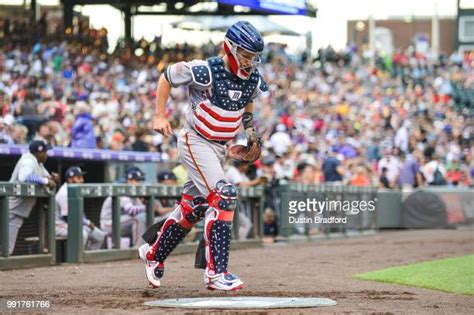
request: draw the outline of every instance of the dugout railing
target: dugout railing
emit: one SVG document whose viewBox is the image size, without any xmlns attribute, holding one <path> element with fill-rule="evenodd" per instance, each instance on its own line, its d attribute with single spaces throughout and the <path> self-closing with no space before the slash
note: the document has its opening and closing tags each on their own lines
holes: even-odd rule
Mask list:
<svg viewBox="0 0 474 315">
<path fill-rule="evenodd" d="M 21 184 L 0 182 L 0 246 L 1 251 L 0 260 L 0 269 L 7 269 L 47 265 L 54 264 L 56 257 L 55 228 L 55 195 L 41 186 L 30 184 Z M 45 200 L 47 203 L 46 212 L 43 208 L 39 208 L 38 224 L 39 226 L 38 241 L 39 253 L 31 255 L 9 256 L 9 197 L 13 197 L 36 198 Z"/>
<path fill-rule="evenodd" d="M 137 257 L 136 249 L 128 248 L 121 248 L 120 214 L 120 203 L 119 199 L 121 196 L 142 197 L 146 198 L 147 210 L 147 227 L 154 223 L 154 211 L 153 207 L 155 198 L 179 198 L 181 195 L 181 187 L 164 185 L 140 185 L 142 186 L 111 184 L 82 184 L 80 185 L 68 185 L 68 206 L 69 210 L 68 221 L 69 229 L 67 243 L 67 256 L 66 261 L 71 263 L 92 262 L 131 258 Z M 82 244 L 82 229 L 84 210 L 84 199 L 89 198 L 108 197 L 112 197 L 112 249 L 106 250 L 98 250 L 92 251 L 84 250 Z M 254 204 L 251 221 L 254 228 L 253 232 L 254 238 L 249 240 L 241 241 L 233 241 L 233 248 L 240 247 L 252 247 L 261 245 L 261 239 L 263 235 L 263 226 L 262 215 L 264 200 L 263 187 L 249 187 L 247 188 L 239 188 L 239 196 L 241 200 L 248 200 Z M 175 250 L 178 252 L 190 252 L 195 251 L 196 244 L 191 244 L 188 249 L 184 243 Z M 233 227 L 238 227 L 238 216 L 234 216 L 236 220 Z M 233 230 L 235 235 L 236 229 Z"/>
<path fill-rule="evenodd" d="M 381 190 L 374 187 L 360 187 L 337 185 L 307 185 L 295 183 L 289 183 L 273 186 L 246 188 L 239 188 L 241 200 L 251 204 L 250 210 L 253 240 L 233 243 L 232 248 L 261 246 L 264 228 L 264 212 L 269 208 L 275 212 L 277 218 L 278 234 L 283 240 L 301 236 L 312 240 L 314 230 L 319 236 L 328 237 L 336 235 L 350 236 L 353 232 L 357 233 L 385 228 L 404 228 L 401 218 L 404 204 L 409 196 L 421 191 L 436 193 L 445 206 L 449 223 L 465 223 L 474 222 L 474 190 L 470 188 L 438 187 L 425 187 L 408 192 L 402 192 L 398 190 Z M 136 258 L 136 250 L 131 248 L 121 248 L 120 221 L 120 209 L 119 200 L 120 196 L 143 197 L 147 200 L 147 224 L 154 222 L 154 211 L 153 206 L 155 198 L 180 198 L 182 188 L 175 186 L 149 185 L 137 186 L 118 184 L 83 184 L 69 186 L 69 231 L 67 240 L 60 240 L 66 243 L 65 261 L 74 263 Z M 35 185 L 0 182 L 0 269 L 6 269 L 45 265 L 56 263 L 55 214 L 55 204 L 54 195 L 42 187 Z M 9 230 L 8 196 L 37 198 L 47 203 L 47 211 L 39 206 L 39 215 L 34 218 L 37 229 L 39 254 L 8 256 Z M 84 214 L 84 202 L 89 199 L 112 197 L 113 210 L 112 215 L 112 249 L 93 251 L 84 251 L 82 243 L 82 218 Z M 362 211 L 354 214 L 349 211 L 323 211 L 319 214 L 309 211 L 290 212 L 290 202 L 305 202 L 309 200 L 321 201 L 375 202 L 375 211 Z M 290 216 L 297 218 L 346 218 L 347 222 L 314 223 L 316 222 L 290 223 Z M 195 251 L 196 244 L 184 243 L 177 248 L 175 252 L 190 253 Z M 238 216 L 234 216 L 234 239 L 238 234 Z M 421 204 L 421 208 L 426 208 L 426 204 Z"/>
<path fill-rule="evenodd" d="M 154 198 L 167 198 L 176 199 L 181 196 L 181 187 L 162 185 L 147 185 L 137 186 L 121 184 L 82 184 L 80 185 L 68 185 L 68 236 L 66 240 L 58 240 L 66 242 L 66 256 L 64 261 L 74 263 L 105 261 L 137 257 L 136 248 L 121 248 L 120 217 L 120 207 L 119 200 L 120 196 L 145 197 L 147 205 L 147 226 L 151 225 L 154 221 Z M 55 231 L 55 194 L 38 185 L 20 184 L 0 182 L 0 270 L 18 268 L 51 265 L 56 263 L 57 251 Z M 9 255 L 9 211 L 8 198 L 12 196 L 43 199 L 47 200 L 46 214 L 41 206 L 39 210 L 40 214 L 38 223 L 39 249 L 37 254 L 31 255 Z M 83 232 L 84 201 L 89 198 L 105 198 L 110 196 L 112 200 L 112 249 L 90 251 L 83 248 Z M 262 214 L 264 202 L 263 187 L 238 188 L 241 200 L 252 203 L 251 219 L 253 228 L 251 232 L 252 238 L 241 241 L 233 240 L 232 248 L 247 248 L 261 246 L 263 234 L 263 225 Z M 188 253 L 196 251 L 196 244 L 181 244 L 175 252 Z M 234 221 L 234 240 L 238 235 L 238 217 L 236 214 Z M 17 239 L 17 243 L 21 240 Z"/>
</svg>

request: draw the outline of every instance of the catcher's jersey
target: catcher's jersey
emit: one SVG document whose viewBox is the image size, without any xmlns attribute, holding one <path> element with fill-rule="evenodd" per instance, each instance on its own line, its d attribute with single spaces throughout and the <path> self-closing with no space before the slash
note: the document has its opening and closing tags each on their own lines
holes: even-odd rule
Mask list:
<svg viewBox="0 0 474 315">
<path fill-rule="evenodd" d="M 231 80 L 227 84 L 230 89 L 225 86 L 225 92 L 224 99 L 220 98 L 216 101 L 214 88 L 218 88 L 220 92 L 225 82 L 217 81 L 219 76 L 216 77 L 208 62 L 203 60 L 194 60 L 189 62 L 181 62 L 168 66 L 165 76 L 172 87 L 176 87 L 184 85 L 189 87 L 190 106 L 185 109 L 186 120 L 187 124 L 202 136 L 209 140 L 222 141 L 228 141 L 235 137 L 238 132 L 246 106 L 262 91 L 263 81 L 258 74 L 255 76 L 256 80 L 255 87 L 250 88 L 245 83 L 240 85 Z M 228 78 L 236 78 L 222 67 L 218 69 Z"/>
</svg>

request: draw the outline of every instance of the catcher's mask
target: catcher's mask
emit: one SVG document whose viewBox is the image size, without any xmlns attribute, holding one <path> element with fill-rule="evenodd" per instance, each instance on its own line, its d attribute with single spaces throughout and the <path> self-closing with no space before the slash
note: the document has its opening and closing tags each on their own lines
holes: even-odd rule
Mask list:
<svg viewBox="0 0 474 315">
<path fill-rule="evenodd" d="M 261 61 L 261 56 L 264 46 L 263 38 L 253 25 L 245 21 L 239 21 L 231 26 L 226 33 L 224 43 L 224 51 L 228 57 L 231 70 L 239 79 L 247 80 Z"/>
</svg>

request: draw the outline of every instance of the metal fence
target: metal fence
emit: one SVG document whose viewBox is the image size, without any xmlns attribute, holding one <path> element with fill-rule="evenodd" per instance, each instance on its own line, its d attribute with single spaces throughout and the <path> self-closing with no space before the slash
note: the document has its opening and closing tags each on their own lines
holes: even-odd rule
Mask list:
<svg viewBox="0 0 474 315">
<path fill-rule="evenodd" d="M 134 257 L 137 255 L 135 249 L 125 249 L 121 248 L 120 214 L 120 205 L 119 196 L 141 197 L 145 197 L 147 206 L 147 227 L 154 223 L 154 212 L 153 207 L 155 198 L 179 198 L 181 195 L 181 187 L 176 186 L 158 185 L 143 185 L 139 186 L 127 185 L 97 184 L 83 184 L 81 185 L 68 185 L 68 194 L 69 210 L 68 223 L 69 227 L 67 245 L 67 262 L 85 262 Z M 112 239 L 113 249 L 105 251 L 84 251 L 82 244 L 82 220 L 84 213 L 84 200 L 88 198 L 104 197 L 105 196 L 112 196 Z M 261 212 L 263 208 L 263 190 L 260 186 L 250 188 L 239 188 L 239 195 L 242 200 L 248 200 L 259 206 L 253 207 L 252 222 L 255 228 L 254 237 L 259 238 L 263 235 L 262 226 L 263 225 Z"/>
<path fill-rule="evenodd" d="M 445 207 L 449 223 L 466 223 L 474 221 L 474 190 L 466 188 L 462 189 L 446 187 L 428 188 L 415 190 L 409 194 L 393 190 L 378 190 L 374 187 L 360 187 L 336 185 L 308 185 L 293 183 L 278 185 L 269 185 L 265 187 L 239 188 L 239 194 L 252 223 L 254 242 L 246 247 L 259 246 L 264 235 L 264 211 L 270 208 L 277 218 L 274 226 L 278 226 L 278 235 L 285 240 L 298 235 L 309 238 L 313 234 L 341 233 L 348 235 L 352 232 L 358 232 L 383 228 L 403 228 L 404 207 L 408 197 L 420 191 L 426 191 L 437 195 Z M 75 263 L 130 258 L 137 256 L 135 249 L 121 247 L 120 214 L 120 196 L 145 197 L 147 206 L 147 226 L 154 222 L 154 211 L 153 207 L 155 198 L 178 199 L 181 195 L 181 188 L 176 186 L 156 185 L 147 185 L 139 186 L 112 184 L 83 184 L 81 185 L 68 185 L 69 207 L 68 224 L 69 228 L 66 246 L 65 261 Z M 0 269 L 5 269 L 56 263 L 55 212 L 55 204 L 54 195 L 37 185 L 0 183 Z M 35 255 L 8 256 L 9 220 L 8 196 L 16 196 L 37 198 L 47 202 L 47 210 L 39 209 L 31 224 L 36 225 L 38 249 Z M 99 211 L 83 210 L 91 205 L 97 210 L 98 202 L 110 196 L 112 200 L 112 249 L 93 251 L 83 250 L 82 232 L 84 211 L 99 226 Z M 191 252 L 195 250 L 195 243 L 185 250 L 185 244 L 175 251 Z M 238 214 L 234 218 L 234 239 L 238 234 Z M 426 204 L 421 204 L 418 211 L 426 211 Z M 243 243 L 235 242 L 234 247 L 240 247 Z M 370 210 L 367 205 L 375 205 Z"/>
<path fill-rule="evenodd" d="M 33 265 L 41 265 L 54 264 L 56 255 L 55 232 L 55 201 L 54 194 L 49 192 L 41 186 L 25 184 L 3 183 L 0 182 L 0 247 L 1 251 L 0 264 L 0 269 L 15 268 L 23 267 Z M 8 198 L 9 196 L 25 197 L 42 199 L 46 199 L 47 205 L 46 215 L 41 207 L 39 208 L 38 225 L 38 239 L 39 247 L 38 254 L 19 256 L 9 256 L 9 207 Z"/>
</svg>

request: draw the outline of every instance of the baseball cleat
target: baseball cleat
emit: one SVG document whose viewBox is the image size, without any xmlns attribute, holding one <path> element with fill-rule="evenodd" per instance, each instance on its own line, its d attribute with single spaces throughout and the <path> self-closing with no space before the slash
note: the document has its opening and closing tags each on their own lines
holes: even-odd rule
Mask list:
<svg viewBox="0 0 474 315">
<path fill-rule="evenodd" d="M 243 288 L 244 284 L 237 275 L 227 272 L 226 272 L 211 276 L 206 270 L 204 277 L 204 282 L 207 286 L 207 289 L 212 290 L 235 291 Z"/>
<path fill-rule="evenodd" d="M 160 286 L 161 285 L 160 280 L 162 276 L 164 271 L 163 264 L 159 264 L 157 261 L 147 259 L 147 253 L 150 247 L 150 245 L 146 243 L 141 246 L 140 246 L 138 250 L 139 254 L 139 258 L 144 261 L 145 265 L 145 274 L 147 279 L 149 283 L 152 288 L 156 288 Z M 161 265 L 161 277 L 157 277 L 156 274 L 156 269 Z"/>
</svg>

